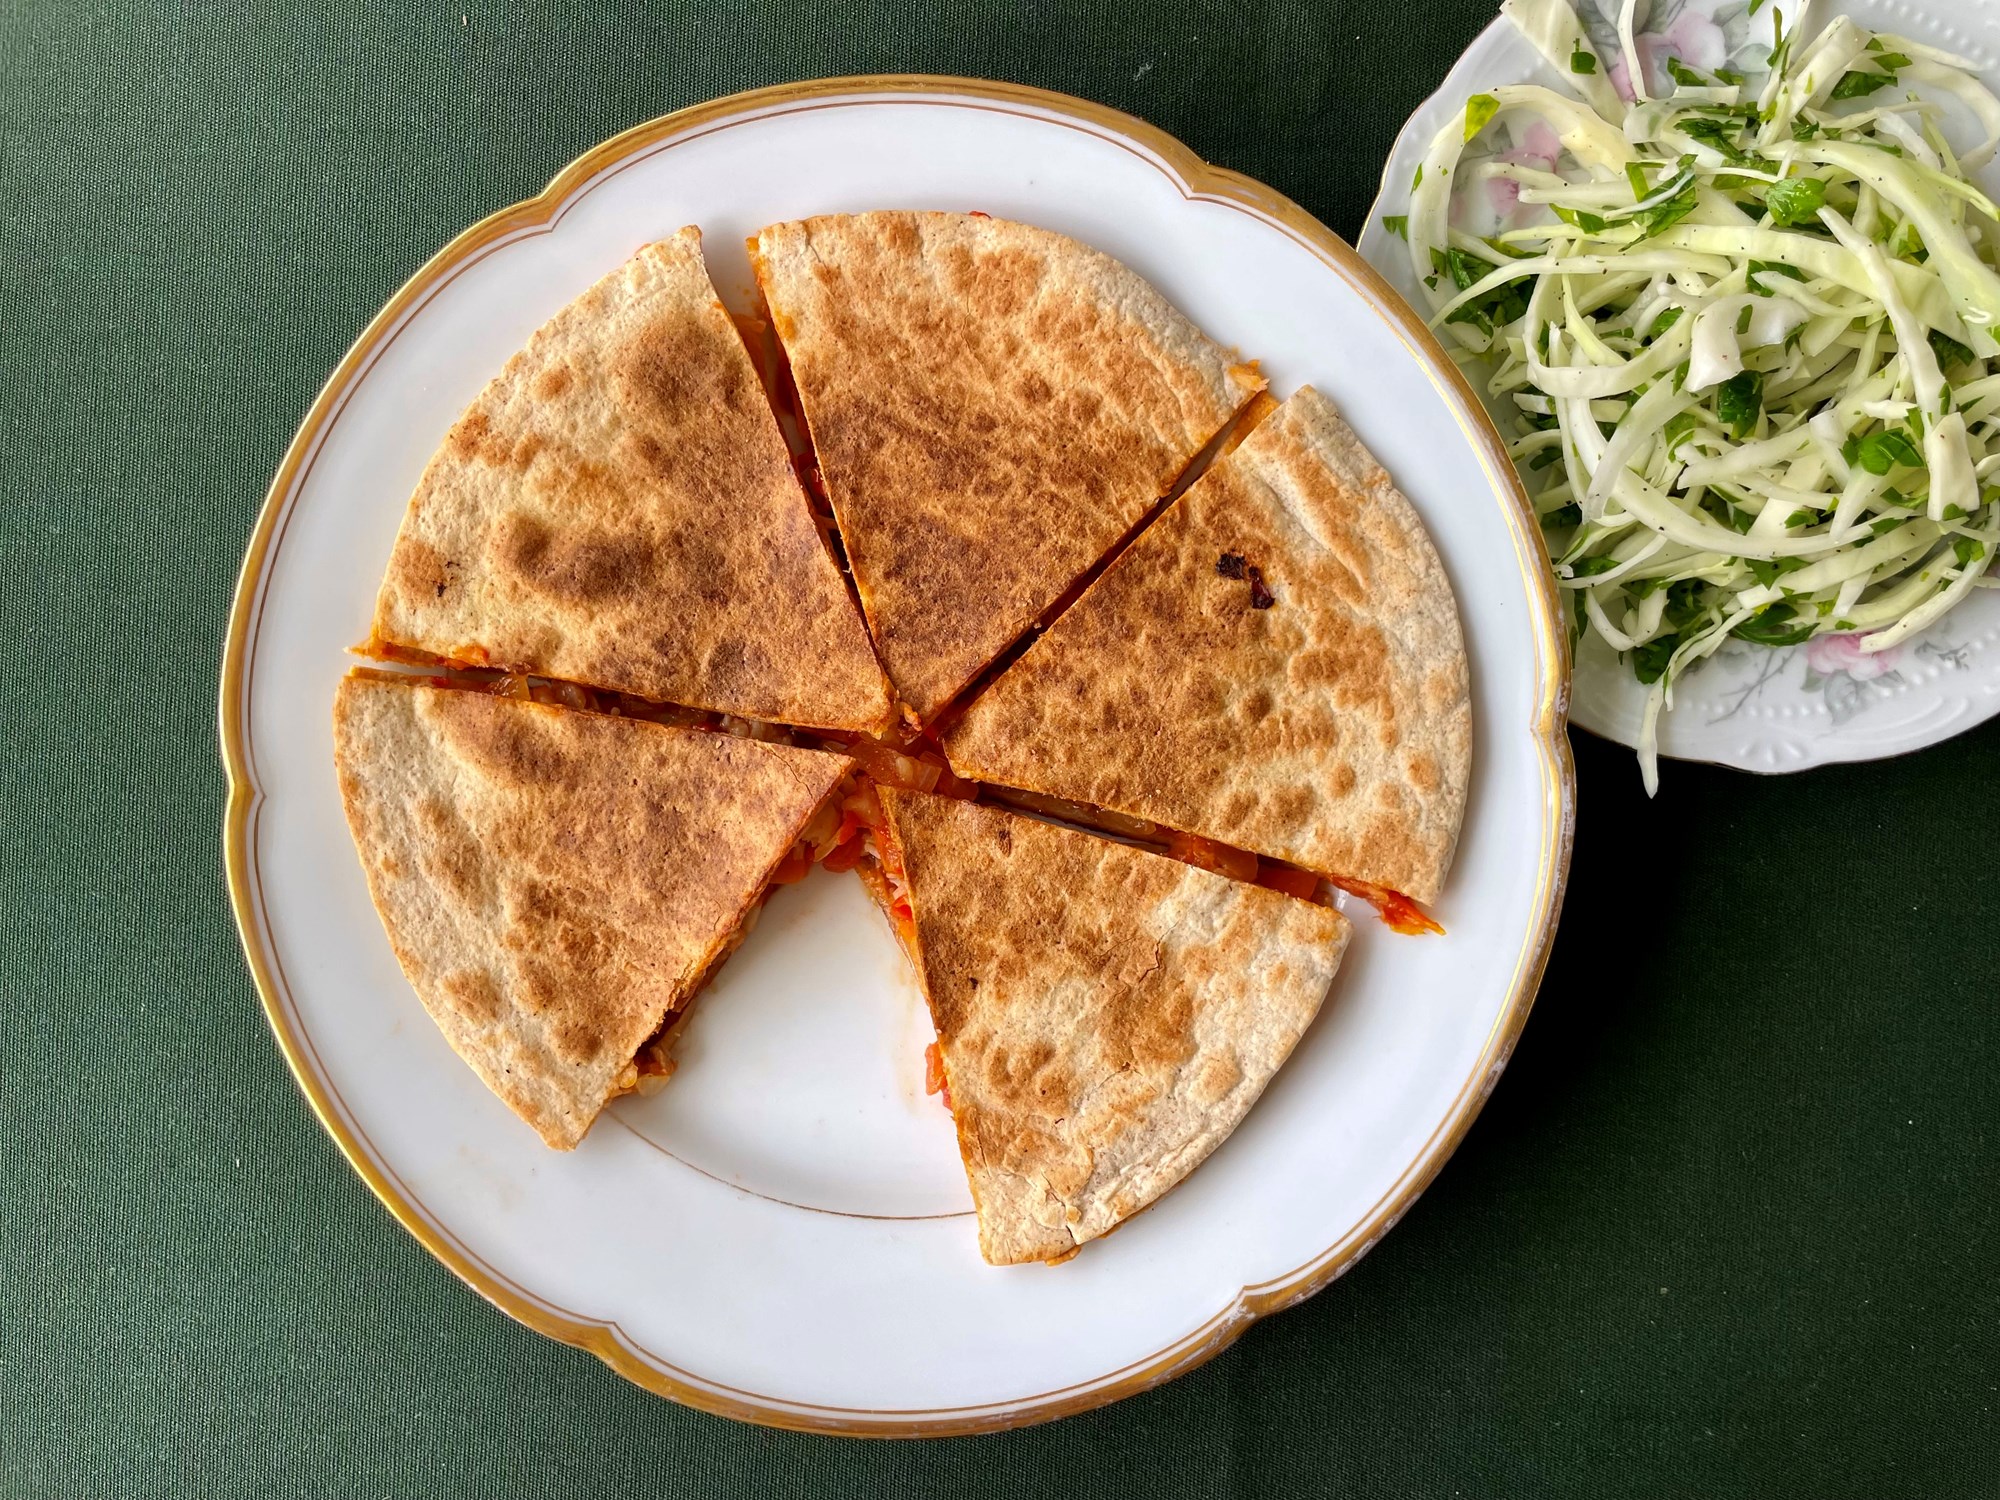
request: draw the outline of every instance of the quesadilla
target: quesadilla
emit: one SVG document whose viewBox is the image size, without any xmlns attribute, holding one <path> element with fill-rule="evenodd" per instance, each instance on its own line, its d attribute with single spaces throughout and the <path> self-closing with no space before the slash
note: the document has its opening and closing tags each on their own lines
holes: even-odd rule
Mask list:
<svg viewBox="0 0 2000 1500">
<path fill-rule="evenodd" d="M 772 880 L 803 871 L 837 816 L 836 796 L 853 763 L 844 756 L 422 683 L 416 678 L 361 671 L 343 680 L 335 702 L 336 765 L 349 824 L 378 910 L 403 970 L 446 1039 L 502 1100 L 558 1150 L 576 1146 L 606 1102 L 672 1070 L 664 1030 L 746 933 Z"/>
<path fill-rule="evenodd" d="M 371 651 L 528 672 L 707 710 L 808 727 L 870 731 L 889 721 L 887 689 L 845 580 L 815 520 L 759 376 L 705 269 L 697 229 L 648 246 L 557 314 L 474 400 L 432 459 L 408 508 L 377 603 Z"/>
<path fill-rule="evenodd" d="M 1438 897 L 1455 849 L 1470 771 L 1471 719 L 1466 656 L 1450 585 L 1417 513 L 1323 395 L 1303 387 L 1177 500 L 941 737 L 958 775 L 1099 807 L 1280 861 L 1386 902 L 1391 892 L 1422 902 Z"/>
<path fill-rule="evenodd" d="M 898 927 L 919 973 L 935 1022 L 945 1082 L 978 1215 L 981 1252 L 993 1264 L 1062 1259 L 1151 1204 L 1200 1164 L 1236 1127 L 1312 1022 L 1340 961 L 1351 929 L 1339 912 L 1077 831 L 970 802 L 885 788 L 878 850 L 886 887 L 900 904 Z"/>
<path fill-rule="evenodd" d="M 883 663 L 909 712 L 926 723 L 1145 516 L 1264 379 L 1209 339 L 1136 273 L 1102 253 L 1051 231 L 974 214 L 876 212 L 771 225 L 752 241 L 753 264 L 795 386 L 864 611 Z"/>
</svg>

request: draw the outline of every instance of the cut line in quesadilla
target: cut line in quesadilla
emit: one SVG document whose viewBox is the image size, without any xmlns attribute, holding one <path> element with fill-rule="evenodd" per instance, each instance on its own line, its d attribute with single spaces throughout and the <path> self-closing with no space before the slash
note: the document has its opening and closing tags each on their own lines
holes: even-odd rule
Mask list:
<svg viewBox="0 0 2000 1500">
<path fill-rule="evenodd" d="M 641 250 L 547 322 L 466 410 L 429 463 L 409 505 L 377 603 L 369 654 L 407 647 L 465 665 L 531 672 L 672 703 L 770 721 L 852 731 L 879 730 L 892 716 L 886 684 L 849 587 L 808 501 L 765 388 L 737 326 L 714 292 L 693 227 Z"/>
<path fill-rule="evenodd" d="M 1260 421 L 1279 406 L 1265 391 L 1257 392 L 1192 460 L 1165 495 L 1161 496 L 1095 563 L 1076 578 L 1027 628 L 996 655 L 977 676 L 921 726 L 923 734 L 935 740 L 1090 588 L 1093 583 L 1215 462 L 1238 447 Z"/>
<path fill-rule="evenodd" d="M 1260 374 L 1204 335 L 1133 270 L 1059 233 L 981 215 L 879 211 L 770 225 L 751 242 L 753 269 L 786 359 L 869 630 L 899 696 L 916 723 L 927 723 L 1141 519 L 1264 381 Z"/>
<path fill-rule="evenodd" d="M 959 776 L 1141 819 L 1309 871 L 1373 899 L 1436 900 L 1455 849 L 1470 774 L 1471 716 L 1465 651 L 1449 581 L 1416 512 L 1323 395 L 1302 387 L 1161 516 L 939 739 Z"/>
<path fill-rule="evenodd" d="M 1068 828 L 971 802 L 885 789 L 879 865 L 884 887 L 897 895 L 896 929 L 919 975 L 938 1035 L 936 1081 L 948 1097 L 978 1216 L 981 1255 L 995 1265 L 1062 1260 L 1143 1210 L 1184 1179 L 1235 1129 L 1309 1026 L 1328 990 L 1352 929 L 1338 912 Z"/>
<path fill-rule="evenodd" d="M 1336 889 L 1369 903 L 1384 924 L 1404 935 L 1444 934 L 1444 927 L 1414 902 L 1397 891 L 1346 877 L 1331 877 L 1211 839 L 1174 830 L 1149 820 L 995 784 L 962 782 L 976 788 L 979 799 L 1121 841 L 1238 880 L 1325 905 L 1336 905 Z"/>
<path fill-rule="evenodd" d="M 534 702 L 460 683 L 437 686 L 408 675 L 359 669 L 341 682 L 334 708 L 336 762 L 344 807 L 375 905 L 403 971 L 448 1042 L 504 1102 L 556 1149 L 574 1148 L 609 1099 L 650 1088 L 671 1071 L 671 1028 L 751 928 L 771 888 L 799 878 L 835 848 L 839 798 L 852 783 L 853 761 L 840 755 Z"/>
</svg>

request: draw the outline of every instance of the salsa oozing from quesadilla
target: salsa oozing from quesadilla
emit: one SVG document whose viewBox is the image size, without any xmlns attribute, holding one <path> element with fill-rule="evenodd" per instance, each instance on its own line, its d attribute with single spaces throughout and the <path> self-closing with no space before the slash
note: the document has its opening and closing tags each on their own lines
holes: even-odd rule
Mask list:
<svg viewBox="0 0 2000 1500">
<path fill-rule="evenodd" d="M 708 710 L 795 725 L 868 732 L 890 720 L 887 687 L 846 584 L 810 508 L 759 374 L 710 281 L 694 228 L 650 245 L 554 316 L 471 404 L 431 460 L 409 505 L 376 606 L 371 654 L 410 648 L 456 663 L 531 672 Z"/>
<path fill-rule="evenodd" d="M 1350 925 L 1338 912 L 1080 832 L 971 802 L 889 789 L 882 792 L 881 863 L 898 933 L 918 972 L 938 1032 L 937 1058 L 977 1210 L 981 1253 L 993 1265 L 1065 1259 L 1156 1201 L 1204 1160 L 1239 1124 L 1316 1015 L 1344 952 Z"/>
<path fill-rule="evenodd" d="M 1302 387 L 1183 495 L 940 738 L 954 769 L 965 778 L 1102 808 L 1319 874 L 1358 893 L 1429 902 L 1438 896 L 1455 847 L 1470 772 L 1471 722 L 1466 657 L 1449 582 L 1415 511 L 1323 396 Z"/>
<path fill-rule="evenodd" d="M 343 680 L 334 705 L 336 761 L 343 803 L 376 907 L 403 971 L 446 1039 L 498 1096 L 558 1150 L 576 1146 L 606 1102 L 668 1066 L 659 1038 L 745 934 L 772 883 L 803 874 L 815 849 L 832 850 L 836 797 L 853 766 L 844 756 L 421 682 L 413 677 L 362 670 Z"/>
<path fill-rule="evenodd" d="M 880 212 L 778 223 L 751 241 L 753 268 L 787 361 L 874 643 L 903 702 L 918 722 L 928 722 L 1156 504 L 1206 444 L 1265 382 L 1254 370 L 1208 338 L 1131 269 L 1064 235 L 982 215 Z"/>
</svg>

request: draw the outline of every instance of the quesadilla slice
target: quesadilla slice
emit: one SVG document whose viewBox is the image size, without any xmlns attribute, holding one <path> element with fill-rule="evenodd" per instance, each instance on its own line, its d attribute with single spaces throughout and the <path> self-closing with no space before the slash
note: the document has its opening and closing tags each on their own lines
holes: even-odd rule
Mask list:
<svg viewBox="0 0 2000 1500">
<path fill-rule="evenodd" d="M 1451 588 L 1417 513 L 1325 398 L 1308 386 L 1292 396 L 1169 508 L 941 737 L 958 775 L 1101 808 L 1298 867 L 1392 907 L 1394 894 L 1426 902 L 1438 897 L 1454 852 L 1470 775 L 1471 718 L 1466 657 Z"/>
<path fill-rule="evenodd" d="M 533 673 L 721 713 L 817 728 L 871 731 L 890 717 L 886 686 L 839 566 L 813 515 L 758 373 L 708 277 L 695 228 L 648 246 L 556 315 L 474 400 L 432 459 L 408 508 L 376 606 L 372 651 Z"/>
<path fill-rule="evenodd" d="M 981 1253 L 993 1264 L 1062 1259 L 1154 1202 L 1202 1162 L 1238 1125 L 1313 1019 L 1340 961 L 1351 929 L 1339 912 L 1091 835 L 971 802 L 883 788 L 885 822 L 877 844 L 886 889 L 901 903 L 898 925 L 931 1007 L 948 1097 L 978 1214 Z"/>
<path fill-rule="evenodd" d="M 753 264 L 785 355 L 866 617 L 886 669 L 911 714 L 926 723 L 1060 598 L 1066 589 L 1144 518 L 1243 403 L 1264 385 L 1261 375 L 1205 336 L 1135 272 L 1100 252 L 1044 229 L 973 214 L 876 212 L 771 225 L 752 241 Z"/>
<path fill-rule="evenodd" d="M 342 682 L 335 703 L 336 765 L 349 824 L 378 910 L 403 970 L 446 1039 L 502 1100 L 556 1149 L 574 1148 L 608 1100 L 672 1071 L 664 1031 L 747 932 L 773 879 L 795 878 L 831 842 L 838 792 L 853 763 L 839 755 L 426 684 L 415 678 L 360 671 Z"/>
</svg>

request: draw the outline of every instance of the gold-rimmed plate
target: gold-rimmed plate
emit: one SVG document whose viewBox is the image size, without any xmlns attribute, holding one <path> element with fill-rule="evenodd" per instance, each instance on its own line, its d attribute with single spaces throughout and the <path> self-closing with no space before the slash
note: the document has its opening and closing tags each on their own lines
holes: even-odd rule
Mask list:
<svg viewBox="0 0 2000 1500">
<path fill-rule="evenodd" d="M 1137 121 L 1059 94 L 967 80 L 863 77 L 760 90 L 663 118 L 604 144 L 565 170 L 546 192 L 467 231 L 398 292 L 337 368 L 279 469 L 246 557 L 224 659 L 220 726 L 231 791 L 225 838 L 232 902 L 272 1026 L 312 1106 L 382 1201 L 450 1269 L 530 1327 L 591 1350 L 638 1384 L 714 1412 L 789 1427 L 882 1435 L 971 1431 L 1019 1425 L 1114 1400 L 1195 1365 L 1256 1318 L 1324 1287 L 1380 1237 L 1444 1162 L 1496 1080 L 1532 1002 L 1560 906 L 1575 800 L 1563 725 L 1568 662 L 1536 527 L 1478 402 L 1413 315 L 1344 244 L 1295 205 Z M 398 520 L 425 459 L 461 408 L 540 321 L 646 241 L 698 222 L 723 291 L 749 291 L 742 236 L 776 218 L 886 206 L 981 210 L 1070 232 L 1135 266 L 1213 335 L 1262 360 L 1279 394 L 1309 380 L 1332 396 L 1420 508 L 1453 577 L 1473 663 L 1475 777 L 1457 866 L 1440 904 L 1445 938 L 1401 938 L 1365 918 L 1322 1016 L 1249 1119 L 1203 1168 L 1153 1210 L 1064 1266 L 994 1270 L 980 1262 L 948 1117 L 922 1090 L 923 1002 L 855 880 L 819 873 L 780 894 L 689 1025 L 676 1082 L 654 1099 L 621 1101 L 575 1154 L 550 1154 L 453 1058 L 396 969 L 347 840 L 332 769 L 329 702 L 368 613 Z"/>
</svg>

